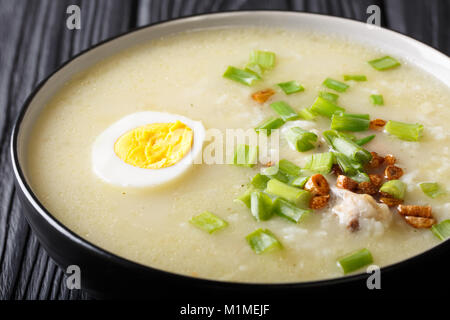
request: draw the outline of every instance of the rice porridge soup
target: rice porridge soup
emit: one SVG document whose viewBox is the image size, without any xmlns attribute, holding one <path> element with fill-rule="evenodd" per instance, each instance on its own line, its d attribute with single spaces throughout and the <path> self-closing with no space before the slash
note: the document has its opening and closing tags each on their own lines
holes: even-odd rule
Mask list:
<svg viewBox="0 0 450 320">
<path fill-rule="evenodd" d="M 364 272 L 369 264 L 385 266 L 416 255 L 438 244 L 450 234 L 450 206 L 448 194 L 450 179 L 449 151 L 450 91 L 447 86 L 402 58 L 341 38 L 312 32 L 265 28 L 242 27 L 188 32 L 163 38 L 128 49 L 77 75 L 52 98 L 35 123 L 28 145 L 27 178 L 40 201 L 59 221 L 83 238 L 108 251 L 130 260 L 159 269 L 201 278 L 243 282 L 298 282 L 339 277 L 351 273 Z M 249 142 L 235 144 L 223 163 L 206 163 L 203 158 L 216 140 L 211 138 L 211 132 L 223 137 L 232 129 L 241 129 L 271 143 L 268 149 L 274 158 L 263 160 L 262 146 Z M 224 137 L 224 154 L 230 151 Z"/>
</svg>

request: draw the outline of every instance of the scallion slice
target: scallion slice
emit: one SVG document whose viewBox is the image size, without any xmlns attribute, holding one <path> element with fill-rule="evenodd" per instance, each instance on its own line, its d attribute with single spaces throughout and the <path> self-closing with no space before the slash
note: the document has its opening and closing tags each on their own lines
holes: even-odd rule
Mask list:
<svg viewBox="0 0 450 320">
<path fill-rule="evenodd" d="M 403 181 L 397 180 L 391 180 L 386 182 L 380 187 L 380 192 L 384 192 L 389 194 L 395 198 L 398 199 L 404 199 L 406 189 L 406 185 Z"/>
<path fill-rule="evenodd" d="M 261 221 L 270 219 L 273 213 L 272 210 L 272 201 L 270 197 L 266 194 L 260 191 L 253 191 L 251 194 L 251 203 L 250 207 L 252 215 L 254 216 L 257 221 Z"/>
<path fill-rule="evenodd" d="M 369 142 L 375 138 L 377 136 L 375 135 L 370 135 L 365 137 L 364 137 L 355 141 L 355 143 L 359 145 L 360 146 L 361 146 Z"/>
<path fill-rule="evenodd" d="M 239 144 L 236 148 L 234 155 L 233 162 L 233 164 L 239 166 L 252 167 L 256 164 L 258 155 L 258 147 L 256 146 L 251 146 L 243 144 Z"/>
<path fill-rule="evenodd" d="M 233 200 L 236 202 L 240 202 L 244 204 L 247 208 L 250 208 L 251 202 L 251 194 L 254 190 L 254 188 L 250 187 L 242 194 L 235 199 Z"/>
<path fill-rule="evenodd" d="M 370 101 L 371 101 L 373 105 L 384 105 L 384 99 L 382 95 L 381 95 L 374 94 L 370 95 Z"/>
<path fill-rule="evenodd" d="M 317 97 L 310 109 L 313 112 L 320 115 L 330 118 L 336 113 L 340 113 L 345 112 L 345 109 L 336 105 L 330 101 L 325 99 L 321 97 Z"/>
<path fill-rule="evenodd" d="M 288 121 L 298 119 L 299 115 L 294 111 L 290 105 L 283 101 L 278 101 L 271 104 L 270 103 L 270 107 L 285 121 Z"/>
<path fill-rule="evenodd" d="M 371 66 L 377 70 L 382 71 L 390 69 L 396 67 L 400 66 L 400 62 L 395 59 L 389 56 L 386 56 L 381 58 L 372 60 L 367 62 L 371 65 Z"/>
<path fill-rule="evenodd" d="M 227 222 L 208 211 L 206 211 L 194 217 L 192 217 L 189 221 L 190 223 L 203 230 L 206 231 L 211 234 L 212 233 L 227 226 L 228 224 Z"/>
<path fill-rule="evenodd" d="M 304 87 L 297 82 L 298 81 L 293 80 L 293 81 L 284 82 L 276 84 L 283 90 L 284 93 L 288 95 L 299 92 L 304 91 Z"/>
<path fill-rule="evenodd" d="M 271 69 L 274 67 L 275 63 L 275 57 L 276 57 L 275 53 L 268 51 L 255 50 L 251 52 L 250 57 L 249 63 L 252 64 L 256 64 L 260 66 L 263 70 Z"/>
<path fill-rule="evenodd" d="M 350 81 L 348 80 L 359 81 L 367 81 L 367 77 L 364 75 L 350 75 L 346 74 L 348 75 L 343 75 L 344 81 Z"/>
<path fill-rule="evenodd" d="M 251 181 L 251 185 L 257 189 L 264 190 L 266 187 L 267 183 L 270 179 L 270 178 L 260 173 L 258 173 L 253 177 Z"/>
<path fill-rule="evenodd" d="M 355 118 L 367 120 L 370 120 L 370 115 L 368 114 L 361 114 L 345 113 L 341 113 L 338 115 L 344 116 L 342 117 Z"/>
<path fill-rule="evenodd" d="M 441 189 L 438 183 L 432 182 L 423 182 L 425 183 L 420 183 L 419 185 L 422 191 L 428 196 L 434 199 L 435 198 L 442 195 L 446 194 L 446 192 Z"/>
<path fill-rule="evenodd" d="M 334 114 L 332 117 L 331 129 L 342 131 L 350 131 L 354 132 L 361 131 L 365 131 L 369 129 L 370 121 L 368 118 L 369 115 L 367 115 L 367 119 L 363 118 L 359 115 L 354 115 L 348 114 L 342 113 L 344 114 Z"/>
<path fill-rule="evenodd" d="M 356 168 L 355 165 L 356 163 L 352 161 L 346 156 L 342 153 L 336 152 L 334 155 L 337 163 L 344 174 L 349 176 L 357 174 L 359 168 Z"/>
<path fill-rule="evenodd" d="M 345 137 L 337 132 L 333 130 L 328 130 L 323 132 L 323 134 L 328 143 L 337 151 L 347 156 L 350 160 L 364 164 L 370 161 L 372 158 L 371 154 L 366 150 L 360 146 L 350 139 Z"/>
<path fill-rule="evenodd" d="M 289 220 L 295 223 L 298 223 L 305 219 L 306 216 L 311 213 L 311 210 L 298 208 L 289 202 L 286 201 L 280 198 L 277 198 L 274 203 L 274 213 Z"/>
<path fill-rule="evenodd" d="M 373 257 L 368 249 L 364 248 L 351 253 L 343 257 L 337 261 L 338 266 L 342 269 L 345 275 L 346 274 L 350 273 L 372 263 L 373 263 Z"/>
<path fill-rule="evenodd" d="M 290 127 L 285 132 L 285 136 L 287 140 L 296 150 L 300 152 L 304 152 L 315 148 L 315 144 L 317 141 L 317 135 L 311 132 L 302 129 L 298 127 Z"/>
<path fill-rule="evenodd" d="M 337 101 L 339 97 L 339 95 L 334 93 L 324 91 L 320 91 L 322 92 L 319 92 L 319 97 L 321 97 L 335 104 Z"/>
<path fill-rule="evenodd" d="M 333 153 L 329 152 L 325 152 L 327 153 L 318 153 L 311 155 L 311 157 L 306 164 L 304 168 L 306 170 L 313 173 L 327 174 L 332 171 L 331 170 L 334 161 L 334 157 Z"/>
<path fill-rule="evenodd" d="M 444 220 L 439 223 L 432 226 L 431 229 L 431 230 L 436 237 L 443 241 L 450 237 L 450 219 L 446 219 L 448 220 Z"/>
<path fill-rule="evenodd" d="M 272 117 L 268 119 L 259 124 L 255 129 L 255 131 L 259 133 L 263 133 L 269 136 L 271 134 L 271 130 L 277 129 L 281 127 L 285 122 L 280 118 Z"/>
<path fill-rule="evenodd" d="M 298 177 L 291 181 L 293 182 L 289 183 L 294 186 L 299 188 L 303 188 L 308 180 L 309 180 L 310 176 L 300 176 L 302 177 Z"/>
<path fill-rule="evenodd" d="M 313 120 L 317 117 L 316 116 L 309 108 L 302 108 L 298 113 L 300 118 L 306 120 Z"/>
<path fill-rule="evenodd" d="M 390 134 L 394 135 L 403 140 L 410 141 L 418 141 L 422 135 L 423 131 L 423 125 L 417 124 L 412 124 L 395 121 L 389 120 L 386 125 L 385 130 Z"/>
<path fill-rule="evenodd" d="M 278 165 L 281 172 L 289 176 L 291 176 L 296 177 L 300 175 L 301 169 L 300 167 L 288 160 L 284 159 L 280 160 Z"/>
<path fill-rule="evenodd" d="M 261 79 L 261 77 L 257 74 L 256 73 L 244 70 L 231 66 L 229 66 L 223 75 L 223 77 L 230 79 L 243 84 L 246 85 L 250 86 L 256 81 Z"/>
<path fill-rule="evenodd" d="M 270 252 L 277 249 L 281 249 L 282 245 L 271 231 L 267 229 L 258 229 L 246 236 L 246 239 L 252 249 L 256 254 L 260 254 Z"/>
<path fill-rule="evenodd" d="M 257 74 L 260 78 L 261 76 L 262 78 L 263 70 L 260 65 L 253 63 L 248 63 L 245 68 L 245 72 L 246 71 Z"/>
<path fill-rule="evenodd" d="M 349 176 L 351 179 L 359 183 L 360 182 L 370 182 L 370 178 L 369 177 L 366 173 L 361 171 L 357 171 L 357 173 Z"/>
<path fill-rule="evenodd" d="M 346 84 L 337 80 L 331 79 L 332 78 L 328 78 L 324 80 L 323 85 L 330 89 L 340 92 L 345 92 L 349 86 L 349 85 Z"/>
<path fill-rule="evenodd" d="M 284 199 L 293 203 L 299 207 L 307 207 L 309 203 L 310 197 L 311 196 L 309 192 L 289 185 L 282 182 L 276 179 L 272 179 L 268 181 L 265 191 L 270 194 L 281 197 Z"/>
<path fill-rule="evenodd" d="M 279 168 L 278 165 L 274 165 L 276 166 L 273 166 L 261 169 L 261 174 L 266 176 L 270 178 L 276 179 L 282 182 L 286 182 L 285 183 L 289 182 L 290 178 L 287 174 L 283 173 Z"/>
</svg>

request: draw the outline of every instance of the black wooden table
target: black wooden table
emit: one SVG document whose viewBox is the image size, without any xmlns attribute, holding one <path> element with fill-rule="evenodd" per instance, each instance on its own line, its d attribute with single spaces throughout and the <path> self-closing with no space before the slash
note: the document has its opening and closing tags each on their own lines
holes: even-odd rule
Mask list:
<svg viewBox="0 0 450 320">
<path fill-rule="evenodd" d="M 269 9 L 303 11 L 333 15 L 364 21 L 368 18 L 367 7 L 373 3 L 381 7 L 381 20 L 382 26 L 401 32 L 428 44 L 450 56 L 450 0 L 444 0 L 171 0 L 0 0 L 0 299 L 88 299 L 87 295 L 79 290 L 68 290 L 65 285 L 65 274 L 47 255 L 28 226 L 21 212 L 21 206 L 16 197 L 8 150 L 10 134 L 13 123 L 23 102 L 37 84 L 60 65 L 81 51 L 101 41 L 142 25 L 194 14 L 235 10 Z M 70 30 L 66 27 L 67 7 L 74 4 L 81 8 L 81 30 Z"/>
</svg>

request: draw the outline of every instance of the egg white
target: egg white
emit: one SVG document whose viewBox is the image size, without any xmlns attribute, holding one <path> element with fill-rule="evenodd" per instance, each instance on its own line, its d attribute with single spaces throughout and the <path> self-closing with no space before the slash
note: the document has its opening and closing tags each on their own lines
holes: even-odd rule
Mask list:
<svg viewBox="0 0 450 320">
<path fill-rule="evenodd" d="M 205 129 L 201 122 L 192 120 L 180 115 L 159 112 L 145 111 L 131 114 L 114 123 L 110 126 L 97 137 L 92 148 L 92 167 L 95 174 L 106 182 L 114 185 L 126 187 L 144 187 L 161 185 L 175 179 L 182 174 L 193 164 L 193 160 L 201 153 L 203 144 L 205 137 Z M 143 125 L 154 123 L 174 123 L 177 119 L 192 129 L 193 133 L 193 143 L 189 152 L 177 163 L 169 167 L 157 169 L 147 169 L 141 168 L 128 164 L 118 157 L 114 150 L 114 146 L 117 140 L 125 133 Z"/>
</svg>

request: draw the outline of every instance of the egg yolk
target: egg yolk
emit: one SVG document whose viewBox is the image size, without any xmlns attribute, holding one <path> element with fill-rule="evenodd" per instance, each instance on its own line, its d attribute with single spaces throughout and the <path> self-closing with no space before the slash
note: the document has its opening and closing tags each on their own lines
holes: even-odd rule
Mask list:
<svg viewBox="0 0 450 320">
<path fill-rule="evenodd" d="M 174 123 L 154 123 L 136 128 L 122 135 L 116 142 L 114 146 L 114 150 L 118 157 L 128 164 L 141 168 L 150 169 L 158 169 L 172 166 L 182 159 L 190 151 L 193 140 L 193 130 L 180 121 Z"/>
</svg>

